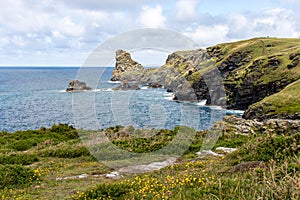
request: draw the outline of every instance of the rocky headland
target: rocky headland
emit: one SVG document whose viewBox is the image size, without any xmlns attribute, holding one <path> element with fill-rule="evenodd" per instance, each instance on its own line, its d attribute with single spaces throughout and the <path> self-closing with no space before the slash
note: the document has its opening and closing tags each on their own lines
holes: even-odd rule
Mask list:
<svg viewBox="0 0 300 200">
<path fill-rule="evenodd" d="M 147 85 L 150 87 L 163 87 L 169 91 L 174 93 L 176 100 L 187 101 L 196 101 L 207 100 L 207 105 L 225 105 L 230 109 L 246 110 L 244 117 L 248 119 L 255 119 L 264 120 L 273 118 L 294 119 L 299 119 L 300 108 L 297 94 L 299 94 L 299 87 L 293 85 L 293 89 L 285 89 L 300 79 L 300 39 L 262 38 L 256 38 L 248 40 L 221 44 L 202 49 L 175 52 L 169 55 L 164 65 L 158 68 L 149 69 L 145 69 L 138 63 L 132 60 L 129 53 L 118 49 L 116 56 L 116 66 L 111 80 L 119 80 L 126 84 L 133 82 L 139 85 Z M 286 107 L 291 105 L 289 102 L 294 102 L 292 108 L 286 110 L 279 108 L 279 104 L 270 100 L 274 94 L 274 99 L 281 100 L 285 99 Z M 281 90 L 285 92 L 280 96 L 287 98 L 279 98 Z M 226 99 L 222 93 L 224 90 L 226 93 Z M 132 87 L 123 87 L 125 89 Z M 293 94 L 289 93 L 293 90 Z"/>
</svg>

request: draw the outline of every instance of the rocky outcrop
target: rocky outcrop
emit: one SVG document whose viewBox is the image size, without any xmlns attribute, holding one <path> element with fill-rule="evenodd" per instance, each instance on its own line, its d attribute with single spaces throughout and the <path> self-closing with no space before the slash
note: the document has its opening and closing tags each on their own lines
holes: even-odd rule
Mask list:
<svg viewBox="0 0 300 200">
<path fill-rule="evenodd" d="M 291 69 L 297 66 L 298 64 L 299 66 L 300 60 L 300 52 L 296 52 L 298 53 L 294 53 L 289 56 L 289 57 L 291 61 L 291 63 L 286 66 L 288 67 L 286 68 Z"/>
<path fill-rule="evenodd" d="M 225 116 L 222 122 L 218 122 L 213 125 L 212 129 L 214 129 L 214 126 L 219 127 L 220 127 L 220 123 L 222 125 L 223 129 L 222 128 L 223 133 L 227 133 L 232 132 L 236 134 L 241 134 L 245 135 L 254 134 L 258 132 L 264 134 L 276 134 L 274 133 L 281 135 L 291 135 L 300 132 L 300 120 L 275 119 L 265 120 L 267 121 L 261 122 L 260 122 L 256 120 L 249 120 L 243 119 L 234 115 L 227 115 L 229 116 Z"/>
<path fill-rule="evenodd" d="M 112 72 L 112 76 L 111 80 L 114 81 L 122 81 L 124 76 L 127 74 L 138 73 L 142 72 L 144 69 L 142 65 L 137 62 L 133 60 L 132 61 L 131 55 L 127 52 L 123 50 L 117 50 L 116 53 L 116 63 L 114 71 Z M 127 77 L 127 81 L 129 79 L 128 75 Z M 134 79 L 133 77 L 132 79 Z"/>
<path fill-rule="evenodd" d="M 91 90 L 91 87 L 88 87 L 85 82 L 81 82 L 78 80 L 71 80 L 68 85 L 68 89 L 67 87 L 66 92 L 78 92 L 82 91 Z"/>
</svg>

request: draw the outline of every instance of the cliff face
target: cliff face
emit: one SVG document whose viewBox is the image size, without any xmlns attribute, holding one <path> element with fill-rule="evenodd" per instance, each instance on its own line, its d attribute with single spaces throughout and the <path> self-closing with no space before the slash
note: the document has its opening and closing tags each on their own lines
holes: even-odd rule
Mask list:
<svg viewBox="0 0 300 200">
<path fill-rule="evenodd" d="M 117 50 L 116 53 L 116 65 L 114 71 L 113 71 L 111 80 L 114 81 L 121 81 L 122 77 L 126 75 L 128 73 L 142 72 L 144 69 L 142 65 L 137 62 L 133 60 L 132 61 L 131 55 L 127 52 L 123 50 Z"/>
<path fill-rule="evenodd" d="M 274 118 L 289 119 L 300 119 L 300 80 L 299 80 L 289 85 L 281 91 L 277 93 L 267 97 L 260 101 L 250 106 L 244 113 L 243 117 L 247 119 L 252 119 L 265 120 Z"/>
</svg>

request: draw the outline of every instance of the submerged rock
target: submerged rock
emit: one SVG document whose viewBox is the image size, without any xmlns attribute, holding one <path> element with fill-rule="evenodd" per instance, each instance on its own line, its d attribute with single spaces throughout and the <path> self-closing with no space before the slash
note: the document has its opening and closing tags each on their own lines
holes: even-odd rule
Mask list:
<svg viewBox="0 0 300 200">
<path fill-rule="evenodd" d="M 87 86 L 85 82 L 81 82 L 78 80 L 72 80 L 69 82 L 68 89 L 67 87 L 66 92 L 76 92 L 88 90 L 91 90 L 92 88 Z"/>
</svg>

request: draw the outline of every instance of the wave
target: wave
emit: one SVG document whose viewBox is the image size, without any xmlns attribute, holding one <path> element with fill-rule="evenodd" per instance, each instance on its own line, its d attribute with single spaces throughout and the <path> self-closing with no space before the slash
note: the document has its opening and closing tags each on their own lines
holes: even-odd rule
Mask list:
<svg viewBox="0 0 300 200">
<path fill-rule="evenodd" d="M 174 96 L 174 94 L 169 92 L 166 92 L 162 95 L 167 96 Z"/>
<path fill-rule="evenodd" d="M 206 106 L 212 109 L 213 110 L 227 110 L 225 109 L 221 106 Z"/>
<path fill-rule="evenodd" d="M 163 95 L 165 96 L 164 99 L 168 100 L 172 100 L 173 102 L 175 95 L 172 93 L 168 93 Z"/>
</svg>

